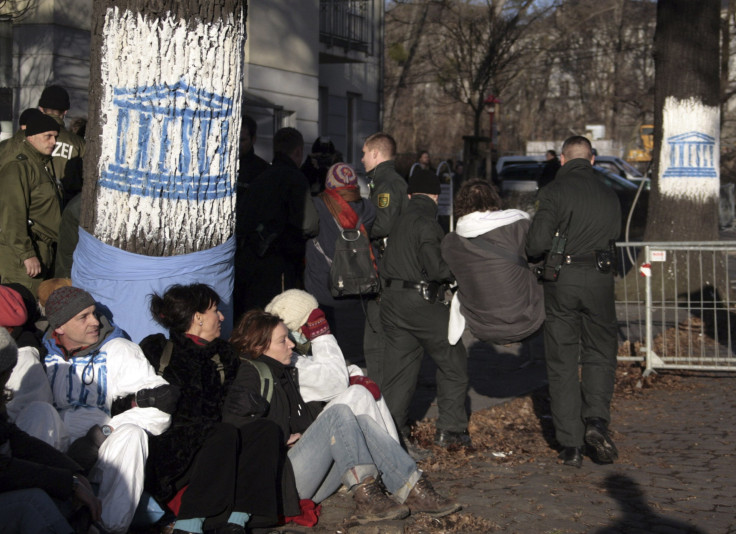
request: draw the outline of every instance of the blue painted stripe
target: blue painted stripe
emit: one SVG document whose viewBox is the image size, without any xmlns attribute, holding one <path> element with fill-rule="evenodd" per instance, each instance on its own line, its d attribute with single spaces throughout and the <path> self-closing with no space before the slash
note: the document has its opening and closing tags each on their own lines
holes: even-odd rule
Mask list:
<svg viewBox="0 0 736 534">
<path fill-rule="evenodd" d="M 116 165 L 110 165 L 102 174 L 99 181 L 99 186 L 139 196 L 175 200 L 203 201 L 233 196 L 234 192 L 229 174 L 217 175 L 164 175 L 148 171 L 140 171 Z"/>
<path fill-rule="evenodd" d="M 717 178 L 717 174 L 714 168 L 668 168 L 663 175 L 663 178 L 685 177 L 686 178 Z"/>
</svg>

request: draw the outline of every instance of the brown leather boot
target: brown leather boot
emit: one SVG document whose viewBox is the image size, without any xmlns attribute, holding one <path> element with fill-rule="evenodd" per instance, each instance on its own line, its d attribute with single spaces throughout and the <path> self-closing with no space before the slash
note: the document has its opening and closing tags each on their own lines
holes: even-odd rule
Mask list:
<svg viewBox="0 0 736 534">
<path fill-rule="evenodd" d="M 372 477 L 368 477 L 359 484 L 353 489 L 353 499 L 356 504 L 354 519 L 359 523 L 364 523 L 376 521 L 403 519 L 411 513 L 408 507 L 393 500 L 384 493 L 376 480 Z"/>
<path fill-rule="evenodd" d="M 412 489 L 404 504 L 408 506 L 412 513 L 426 513 L 434 517 L 442 517 L 458 511 L 463 507 L 459 504 L 439 495 L 426 477 L 422 476 Z"/>
</svg>

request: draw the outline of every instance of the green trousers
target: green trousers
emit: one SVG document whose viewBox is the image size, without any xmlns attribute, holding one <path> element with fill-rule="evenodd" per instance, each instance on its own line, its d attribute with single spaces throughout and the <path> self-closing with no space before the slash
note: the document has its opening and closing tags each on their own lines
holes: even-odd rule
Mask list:
<svg viewBox="0 0 736 534">
<path fill-rule="evenodd" d="M 38 241 L 34 244 L 42 269 L 40 274 L 33 278 L 29 277 L 26 271 L 24 262 L 14 255 L 13 251 L 8 247 L 0 245 L 0 279 L 3 284 L 8 283 L 18 283 L 26 287 L 32 292 L 34 296 L 37 296 L 39 285 L 45 280 L 53 276 L 54 252 L 54 246 Z"/>
</svg>

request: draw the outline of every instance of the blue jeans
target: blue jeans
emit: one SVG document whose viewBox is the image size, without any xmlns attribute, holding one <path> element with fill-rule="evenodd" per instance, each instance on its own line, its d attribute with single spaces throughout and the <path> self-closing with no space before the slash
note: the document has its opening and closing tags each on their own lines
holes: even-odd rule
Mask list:
<svg viewBox="0 0 736 534">
<path fill-rule="evenodd" d="M 422 475 L 414 461 L 389 434 L 370 417 L 366 415 L 355 416 L 348 406 L 337 404 L 322 412 L 288 453 L 295 474 L 297 490 L 301 499 L 309 499 L 319 503 L 337 490 L 343 483 L 348 489 L 371 476 L 376 478 L 380 474 L 386 489 L 402 502 Z"/>
<path fill-rule="evenodd" d="M 61 513 L 52 499 L 46 492 L 38 488 L 32 488 L 0 493 L 0 516 L 2 520 L 2 532 L 29 534 L 73 534 L 73 530 Z"/>
</svg>

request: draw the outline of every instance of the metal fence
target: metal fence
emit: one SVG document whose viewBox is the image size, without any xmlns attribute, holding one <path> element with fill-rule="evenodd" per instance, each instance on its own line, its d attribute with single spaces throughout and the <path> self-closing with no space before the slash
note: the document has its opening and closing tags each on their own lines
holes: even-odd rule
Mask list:
<svg viewBox="0 0 736 534">
<path fill-rule="evenodd" d="M 619 361 L 645 361 L 647 375 L 655 369 L 736 370 L 736 303 L 732 297 L 733 283 L 736 279 L 736 242 L 650 242 L 646 243 L 618 243 L 618 274 L 616 282 L 616 305 L 619 324 Z"/>
</svg>

